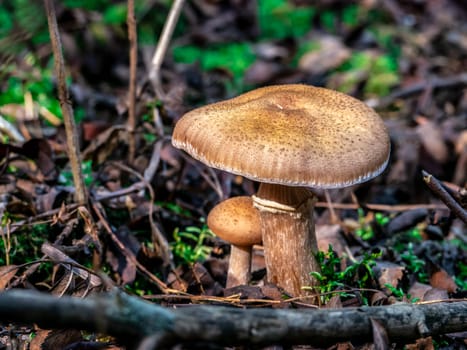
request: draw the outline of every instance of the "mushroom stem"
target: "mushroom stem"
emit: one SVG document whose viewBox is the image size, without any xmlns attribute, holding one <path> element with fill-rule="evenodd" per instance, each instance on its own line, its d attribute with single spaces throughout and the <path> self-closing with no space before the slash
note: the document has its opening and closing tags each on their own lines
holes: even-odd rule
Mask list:
<svg viewBox="0 0 467 350">
<path fill-rule="evenodd" d="M 231 245 L 231 250 L 230 254 L 228 274 L 227 275 L 226 288 L 229 288 L 240 285 L 245 285 L 249 283 L 251 267 L 251 246 L 241 246 Z"/>
<path fill-rule="evenodd" d="M 320 270 L 315 255 L 318 249 L 314 226 L 313 207 L 316 198 L 308 189 L 273 184 L 261 183 L 258 192 L 253 198 L 255 207 L 259 209 L 260 213 L 265 260 L 268 281 L 279 286 L 292 296 L 302 296 L 307 293 L 301 287 L 316 285 L 315 280 L 310 276 L 310 272 Z"/>
</svg>

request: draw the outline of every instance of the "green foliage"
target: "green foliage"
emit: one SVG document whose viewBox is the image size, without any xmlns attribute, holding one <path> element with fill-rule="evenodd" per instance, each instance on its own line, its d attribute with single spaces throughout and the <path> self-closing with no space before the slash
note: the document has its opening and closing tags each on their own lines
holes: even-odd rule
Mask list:
<svg viewBox="0 0 467 350">
<path fill-rule="evenodd" d="M 24 62 L 29 68 L 10 75 L 3 83 L 1 87 L 2 91 L 0 95 L 0 106 L 7 104 L 24 104 L 24 97 L 27 92 L 31 94 L 33 101 L 37 103 L 40 107 L 44 107 L 56 116 L 62 119 L 62 114 L 59 101 L 55 90 L 53 74 L 53 63 L 51 58 L 47 65 L 42 67 L 33 53 L 27 53 L 24 57 Z M 81 108 L 75 108 L 75 118 L 78 122 L 84 115 L 84 110 Z M 14 67 L 11 67 L 11 72 L 15 71 Z"/>
<path fill-rule="evenodd" d="M 409 242 L 405 251 L 401 254 L 401 258 L 404 262 L 407 270 L 416 276 L 418 281 L 424 283 L 428 283 L 428 276 L 425 270 L 425 261 L 419 258 L 414 252 L 413 247 L 413 243 Z"/>
<path fill-rule="evenodd" d="M 410 243 L 419 243 L 422 241 L 422 237 L 420 231 L 417 227 L 416 227 L 409 230 L 402 232 L 394 237 L 393 239 L 394 241 L 391 245 L 395 251 L 399 253 L 400 254 L 404 252 L 409 242 Z"/>
<path fill-rule="evenodd" d="M 370 240 L 375 237 L 374 229 L 370 223 L 366 222 L 365 218 L 365 214 L 362 208 L 358 208 L 358 216 L 359 228 L 356 229 L 355 233 L 365 241 Z M 381 213 L 375 213 L 375 224 L 381 227 L 387 224 L 390 220 L 390 218 L 386 216 Z"/>
<path fill-rule="evenodd" d="M 312 19 L 316 11 L 314 8 L 309 6 L 303 7 L 294 6 L 290 1 L 284 0 L 264 0 L 259 2 L 259 9 L 258 7 L 260 29 L 262 38 L 277 39 L 302 36 L 310 30 L 312 22 Z"/>
<path fill-rule="evenodd" d="M 127 11 L 127 4 L 128 3 L 124 2 L 123 3 L 115 4 L 111 6 L 108 6 L 104 11 L 103 15 L 103 19 L 104 23 L 114 25 L 120 25 L 126 23 Z"/>
<path fill-rule="evenodd" d="M 87 186 L 91 185 L 94 179 L 93 177 L 92 170 L 92 160 L 84 160 L 81 165 L 84 183 Z M 64 170 L 63 169 L 59 176 L 59 182 L 63 184 L 64 185 L 69 186 L 73 185 L 73 177 L 71 171 L 68 169 Z"/>
<path fill-rule="evenodd" d="M 167 209 L 172 212 L 178 215 L 182 215 L 186 217 L 192 217 L 192 215 L 190 211 L 173 202 L 158 202 L 157 200 L 156 204 L 161 207 Z"/>
<path fill-rule="evenodd" d="M 17 232 L 13 235 L 7 235 L 8 230 L 7 225 L 14 222 L 14 217 L 7 212 L 5 212 L 0 223 L 0 266 L 8 264 L 14 264 L 18 265 L 35 261 L 39 259 L 41 255 L 40 247 L 47 239 L 49 231 L 49 226 L 45 224 L 36 224 L 27 232 Z"/>
<path fill-rule="evenodd" d="M 154 292 L 152 289 L 153 286 L 146 281 L 141 281 L 143 280 L 136 279 L 133 283 L 125 285 L 124 287 L 127 291 L 131 293 L 139 296 L 150 295 L 154 294 Z"/>
<path fill-rule="evenodd" d="M 173 51 L 174 61 L 181 63 L 190 63 L 199 62 L 202 69 L 207 70 L 218 68 L 222 68 L 231 72 L 235 79 L 241 79 L 248 68 L 255 60 L 255 56 L 249 44 L 245 43 L 230 43 L 228 44 L 221 44 L 209 46 L 204 48 L 193 45 L 175 47 Z"/>
<path fill-rule="evenodd" d="M 205 224 L 204 224 L 201 228 L 193 226 L 188 226 L 182 232 L 180 229 L 176 228 L 173 233 L 174 241 L 170 243 L 174 255 L 184 263 L 190 265 L 194 264 L 196 262 L 205 260 L 210 255 L 212 248 L 205 245 L 207 238 L 215 236 L 214 235 Z"/>
<path fill-rule="evenodd" d="M 101 9 L 109 4 L 109 0 L 97 0 L 93 1 L 89 0 L 63 0 L 63 3 L 65 7 L 72 8 L 80 8 L 88 10 L 97 10 Z"/>
<path fill-rule="evenodd" d="M 467 264 L 461 261 L 460 260 L 457 264 L 457 268 L 458 272 L 457 272 L 455 277 L 455 281 L 460 290 L 467 290 Z"/>
<path fill-rule="evenodd" d="M 357 26 L 360 22 L 361 12 L 361 7 L 355 4 L 351 4 L 351 5 L 344 7 L 344 8 L 342 12 L 342 19 L 343 23 L 350 27 L 352 27 Z"/>
<path fill-rule="evenodd" d="M 342 258 L 337 256 L 330 244 L 328 252 L 318 252 L 316 258 L 321 268 L 321 272 L 311 272 L 311 275 L 319 281 L 318 290 L 320 294 L 327 294 L 322 296 L 322 302 L 328 301 L 332 296 L 332 291 L 345 288 L 367 288 L 371 286 L 373 277 L 372 267 L 376 264 L 375 259 L 381 256 L 381 253 L 365 253 L 362 259 L 350 265 L 344 271 L 340 271 Z M 351 296 L 351 293 L 340 293 L 341 296 Z"/>
<path fill-rule="evenodd" d="M 419 298 L 412 298 L 410 294 L 406 294 L 402 288 L 398 288 L 393 286 L 389 284 L 385 284 L 385 286 L 392 294 L 395 297 L 400 301 L 407 301 L 413 303 L 419 301 Z"/>
<path fill-rule="evenodd" d="M 350 92 L 360 80 L 363 75 L 367 78 L 364 88 L 364 92 L 369 95 L 383 96 L 389 93 L 390 89 L 399 82 L 398 65 L 397 58 L 389 55 L 377 55 L 367 52 L 354 52 L 351 56 L 339 69 L 341 72 L 345 72 L 343 81 L 339 87 L 339 91 Z"/>
</svg>

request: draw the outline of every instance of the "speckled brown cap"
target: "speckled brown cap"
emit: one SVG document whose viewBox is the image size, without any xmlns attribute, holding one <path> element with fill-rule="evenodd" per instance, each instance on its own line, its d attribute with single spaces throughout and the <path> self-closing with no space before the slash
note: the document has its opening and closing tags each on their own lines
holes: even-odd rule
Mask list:
<svg viewBox="0 0 467 350">
<path fill-rule="evenodd" d="M 237 246 L 251 246 L 255 244 L 260 244 L 262 240 L 261 235 L 260 215 L 258 210 L 254 208 L 252 198 L 247 196 L 241 196 L 228 199 L 220 203 L 212 209 L 208 216 L 207 221 L 208 227 L 219 237 Z"/>
<path fill-rule="evenodd" d="M 257 89 L 232 99 L 208 105 L 189 112 L 180 119 L 174 130 L 172 140 L 174 146 L 183 149 L 196 159 L 210 166 L 262 182 L 282 184 L 292 186 L 304 186 L 320 188 L 338 188 L 366 181 L 380 174 L 387 165 L 390 149 L 390 141 L 384 123 L 374 110 L 355 98 L 332 90 L 303 85 L 293 84 L 266 87 Z"/>
</svg>

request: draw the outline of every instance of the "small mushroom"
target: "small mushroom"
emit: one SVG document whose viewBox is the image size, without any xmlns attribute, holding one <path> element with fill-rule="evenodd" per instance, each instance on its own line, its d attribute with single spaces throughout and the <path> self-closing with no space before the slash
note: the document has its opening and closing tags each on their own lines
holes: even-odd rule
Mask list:
<svg viewBox="0 0 467 350">
<path fill-rule="evenodd" d="M 207 221 L 208 227 L 219 237 L 232 244 L 231 248 L 228 272 L 227 276 L 226 289 L 234 286 L 248 284 L 250 278 L 251 264 L 251 252 L 253 244 L 261 244 L 261 231 L 260 218 L 258 210 L 254 208 L 252 198 L 247 196 L 241 196 L 228 199 L 222 202 L 212 209 L 208 216 Z"/>
<path fill-rule="evenodd" d="M 260 88 L 231 99 L 202 107 L 187 113 L 178 121 L 173 133 L 172 142 L 175 147 L 183 149 L 196 159 L 212 167 L 247 177 L 260 182 L 259 190 L 253 198 L 254 204 L 260 212 L 263 241 L 268 280 L 278 285 L 293 296 L 304 295 L 303 286 L 312 286 L 317 282 L 310 276 L 310 272 L 320 270 L 315 258 L 317 247 L 313 216 L 314 194 L 307 188 L 339 188 L 364 182 L 380 174 L 387 166 L 390 149 L 390 140 L 384 123 L 374 110 L 355 98 L 332 90 L 296 84 Z"/>
</svg>

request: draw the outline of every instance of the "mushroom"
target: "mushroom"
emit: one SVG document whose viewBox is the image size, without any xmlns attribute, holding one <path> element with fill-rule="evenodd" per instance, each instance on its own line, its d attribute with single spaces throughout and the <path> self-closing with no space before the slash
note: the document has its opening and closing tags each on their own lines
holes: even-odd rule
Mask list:
<svg viewBox="0 0 467 350">
<path fill-rule="evenodd" d="M 254 90 L 232 99 L 208 105 L 187 113 L 177 123 L 173 133 L 172 142 L 175 147 L 183 149 L 196 159 L 212 167 L 243 176 L 261 182 L 253 201 L 260 212 L 263 241 L 268 280 L 283 288 L 286 292 L 294 296 L 304 295 L 303 286 L 312 286 L 317 283 L 309 274 L 320 269 L 315 259 L 317 247 L 313 216 L 314 195 L 308 188 L 339 188 L 364 182 L 380 174 L 387 166 L 390 149 L 390 140 L 383 122 L 376 112 L 362 102 L 345 94 L 327 89 L 297 84 L 264 87 Z"/>
<path fill-rule="evenodd" d="M 209 214 L 207 220 L 208 227 L 219 237 L 232 244 L 231 248 L 227 278 L 226 288 L 230 288 L 239 285 L 248 284 L 250 278 L 251 264 L 251 252 L 253 244 L 261 244 L 261 234 L 260 216 L 258 210 L 254 207 L 252 198 L 248 196 L 240 196 L 228 199 L 222 202 L 213 208 Z"/>
</svg>

